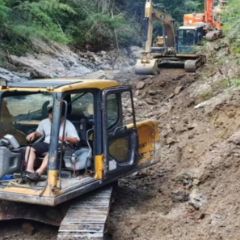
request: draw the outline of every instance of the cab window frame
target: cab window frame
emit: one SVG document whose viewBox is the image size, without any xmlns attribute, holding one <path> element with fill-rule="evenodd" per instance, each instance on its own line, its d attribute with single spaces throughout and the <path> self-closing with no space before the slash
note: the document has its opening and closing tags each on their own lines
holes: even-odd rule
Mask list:
<svg viewBox="0 0 240 240">
<path fill-rule="evenodd" d="M 108 127 L 108 123 L 107 122 L 107 127 L 108 131 L 109 131 L 117 125 L 122 124 L 122 119 L 120 118 L 121 114 L 122 110 L 121 112 L 122 105 L 121 98 L 121 94 L 119 93 L 109 93 L 111 94 L 107 94 L 106 98 L 110 95 L 114 95 L 116 96 L 117 112 L 117 117 L 114 123 L 109 126 Z M 108 116 L 108 104 L 106 104 L 106 108 L 107 118 Z"/>
<path fill-rule="evenodd" d="M 98 147 L 98 143 L 100 139 L 99 132 L 99 124 L 97 120 L 99 105 L 98 106 L 99 100 L 99 96 L 101 96 L 101 91 L 100 93 L 99 89 L 91 88 L 93 89 L 78 89 L 65 92 L 61 93 L 61 97 L 64 101 L 66 97 L 69 96 L 71 97 L 72 94 L 85 93 L 91 93 L 93 97 L 93 112 L 94 110 L 93 119 L 93 127 L 94 131 L 93 140 L 93 155 L 98 155 L 101 150 L 101 147 Z M 70 103 L 68 100 L 67 102 L 69 108 L 69 102 L 70 104 L 71 100 L 70 98 Z"/>
</svg>

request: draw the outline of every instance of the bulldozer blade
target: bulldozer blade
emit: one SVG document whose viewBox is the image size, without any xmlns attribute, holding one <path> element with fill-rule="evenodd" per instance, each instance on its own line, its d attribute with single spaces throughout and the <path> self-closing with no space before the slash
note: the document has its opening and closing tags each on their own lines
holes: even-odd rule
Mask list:
<svg viewBox="0 0 240 240">
<path fill-rule="evenodd" d="M 155 59 L 151 60 L 150 59 L 147 63 L 143 63 L 142 60 L 137 60 L 137 62 L 135 66 L 135 73 L 138 75 L 158 75 L 160 72 L 159 68 L 158 70 L 157 60 Z"/>
</svg>

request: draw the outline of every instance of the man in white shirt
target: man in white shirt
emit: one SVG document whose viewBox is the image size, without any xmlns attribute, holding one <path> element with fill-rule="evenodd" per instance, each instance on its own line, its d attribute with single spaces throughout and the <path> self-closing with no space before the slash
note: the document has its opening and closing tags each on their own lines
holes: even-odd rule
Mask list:
<svg viewBox="0 0 240 240">
<path fill-rule="evenodd" d="M 30 142 L 33 141 L 37 138 L 44 136 L 44 142 L 39 142 L 35 144 L 31 147 L 27 147 L 25 155 L 25 164 L 27 164 L 26 169 L 26 177 L 31 180 L 36 181 L 40 179 L 42 174 L 46 170 L 48 163 L 48 154 L 46 154 L 42 163 L 40 167 L 34 172 L 34 166 L 37 156 L 42 156 L 43 154 L 48 153 L 50 141 L 51 132 L 52 118 L 52 108 L 50 108 L 48 112 L 48 118 L 41 121 L 36 131 L 28 135 L 26 139 Z M 74 126 L 70 121 L 64 119 L 64 109 L 61 115 L 61 123 L 59 133 L 59 142 L 67 142 L 71 144 L 77 144 L 80 139 Z M 65 134 L 63 134 L 63 129 L 65 120 L 66 120 Z"/>
</svg>

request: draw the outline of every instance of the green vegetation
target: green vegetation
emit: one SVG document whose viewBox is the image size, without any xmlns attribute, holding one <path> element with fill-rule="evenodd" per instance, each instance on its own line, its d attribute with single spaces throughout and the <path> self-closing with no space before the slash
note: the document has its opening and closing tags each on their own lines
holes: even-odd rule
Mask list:
<svg viewBox="0 0 240 240">
<path fill-rule="evenodd" d="M 233 79 L 232 78 L 231 83 L 234 89 L 235 88 L 236 88 L 240 86 L 240 80 L 238 79 Z"/>
<path fill-rule="evenodd" d="M 224 27 L 223 27 L 225 38 L 228 42 L 231 47 L 231 50 L 235 53 L 236 53 L 240 54 L 240 15 L 239 0 L 229 0 L 224 15 L 223 13 L 223 17 Z"/>
<path fill-rule="evenodd" d="M 53 41 L 65 44 L 71 44 L 78 48 L 84 48 L 89 45 L 92 50 L 97 50 L 109 48 L 109 46 L 125 46 L 142 43 L 144 10 L 145 0 L 138 0 L 134 1 L 124 0 L 32 0 L 0 0 L 0 34 L 1 48 L 15 54 L 21 54 L 27 51 L 31 50 L 31 38 L 40 38 L 46 41 Z M 203 11 L 203 0 L 185 0 L 181 1 L 177 0 L 154 0 L 155 7 L 161 7 L 171 14 L 176 19 L 176 25 L 181 25 L 183 20 L 183 14 L 195 11 Z"/>
</svg>

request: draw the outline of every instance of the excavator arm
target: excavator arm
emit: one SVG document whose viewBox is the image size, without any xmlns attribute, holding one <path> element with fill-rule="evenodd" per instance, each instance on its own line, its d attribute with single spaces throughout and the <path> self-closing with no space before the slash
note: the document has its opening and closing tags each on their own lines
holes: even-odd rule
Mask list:
<svg viewBox="0 0 240 240">
<path fill-rule="evenodd" d="M 205 23 L 208 25 L 214 26 L 213 8 L 214 0 L 205 0 Z"/>
<path fill-rule="evenodd" d="M 175 37 L 174 20 L 170 15 L 159 9 L 154 9 L 154 6 L 152 0 L 147 0 L 145 6 L 145 32 L 144 36 L 145 48 L 145 52 L 142 53 L 142 57 L 141 60 L 137 60 L 136 67 L 135 65 L 135 70 L 136 74 L 158 74 L 159 70 L 157 64 L 157 59 L 153 59 L 151 55 L 152 50 L 153 28 L 153 21 L 156 21 L 161 23 L 163 27 L 163 32 L 164 48 L 175 48 Z"/>
<path fill-rule="evenodd" d="M 166 47 L 175 47 L 175 37 L 174 20 L 171 15 L 167 14 L 163 11 L 160 9 L 154 9 L 153 3 L 152 0 L 148 0 L 146 1 L 145 10 L 145 40 L 145 51 L 147 52 L 151 52 L 153 33 L 153 21 L 156 21 L 162 24 L 164 33 L 164 38 L 166 45 Z"/>
<path fill-rule="evenodd" d="M 163 25 L 163 29 L 165 33 L 166 38 L 165 36 L 166 47 L 175 47 L 175 36 L 174 19 L 170 16 L 172 15 L 166 14 L 160 10 L 154 10 L 153 13 L 153 20 L 160 22 Z"/>
</svg>

